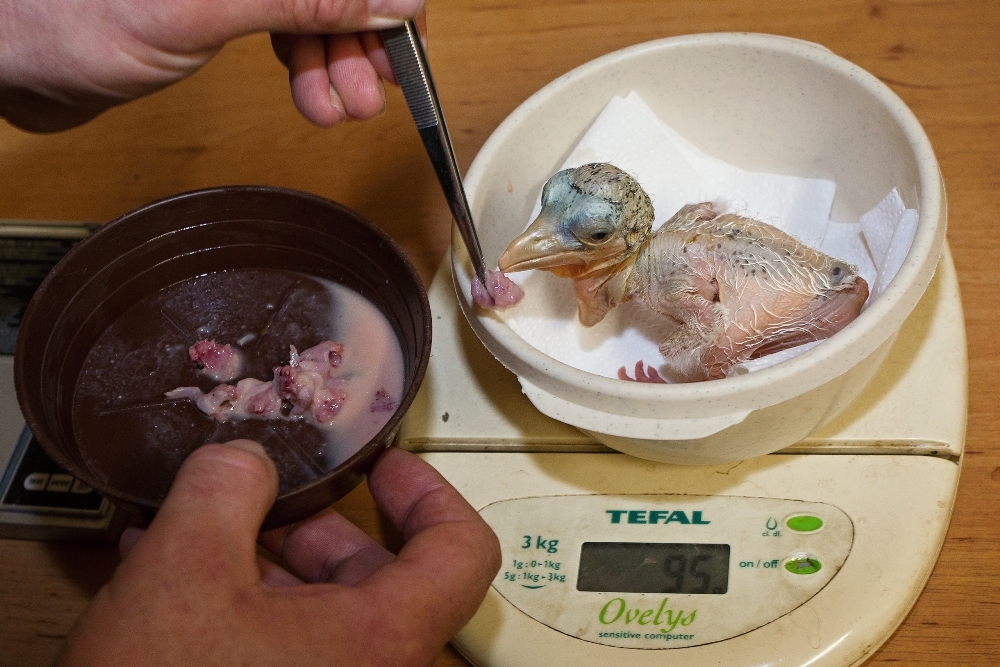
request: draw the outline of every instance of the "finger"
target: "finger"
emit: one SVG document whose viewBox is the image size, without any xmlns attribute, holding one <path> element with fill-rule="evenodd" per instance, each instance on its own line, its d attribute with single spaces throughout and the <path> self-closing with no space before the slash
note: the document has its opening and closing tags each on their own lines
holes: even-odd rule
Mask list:
<svg viewBox="0 0 1000 667">
<path fill-rule="evenodd" d="M 379 76 L 362 47 L 358 34 L 328 35 L 326 48 L 327 68 L 330 83 L 342 101 L 344 111 L 352 118 L 363 120 L 379 115 L 385 108 L 384 90 Z"/>
<path fill-rule="evenodd" d="M 126 558 L 132 549 L 145 532 L 145 527 L 137 526 L 128 526 L 122 533 L 119 538 L 119 553 L 122 559 Z"/>
<path fill-rule="evenodd" d="M 261 523 L 277 495 L 278 481 L 276 469 L 260 445 L 252 441 L 238 440 L 223 444 L 209 444 L 196 449 L 183 463 L 162 506 L 144 534 L 135 541 L 124 564 L 134 560 L 140 564 L 155 560 L 159 567 L 176 572 L 189 580 L 216 581 L 221 572 L 234 577 L 257 578 L 255 542 Z"/>
<path fill-rule="evenodd" d="M 296 36 L 285 33 L 271 33 L 270 37 L 272 48 L 278 60 L 288 69 L 293 44 Z"/>
<path fill-rule="evenodd" d="M 376 572 L 363 585 L 388 608 L 398 609 L 395 616 L 416 624 L 414 631 L 427 633 L 442 643 L 459 630 L 476 611 L 500 565 L 500 552 L 497 538 L 487 524 L 454 488 L 430 466 L 414 455 L 397 449 L 389 449 L 376 462 L 369 479 L 369 486 L 378 506 L 401 531 L 407 540 L 394 563 Z M 450 600 L 448 605 L 436 604 L 443 599 Z"/>
<path fill-rule="evenodd" d="M 263 557 L 258 556 L 257 563 L 261 581 L 267 585 L 277 588 L 302 585 L 305 583 L 290 573 L 279 565 Z"/>
<path fill-rule="evenodd" d="M 395 85 L 397 82 L 386 52 L 380 33 L 376 31 L 365 31 L 357 34 L 366 56 L 371 63 L 380 78 Z M 291 52 L 296 36 L 291 34 L 283 33 L 272 33 L 270 37 L 272 48 L 278 60 L 287 68 L 289 64 Z"/>
<path fill-rule="evenodd" d="M 369 477 L 369 487 L 376 502 L 393 524 L 403 532 L 403 537 L 408 540 L 418 533 L 437 524 L 452 522 L 469 522 L 477 524 L 481 521 L 479 515 L 451 485 L 431 466 L 415 455 L 399 449 L 392 448 L 385 451 L 374 465 Z"/>
<path fill-rule="evenodd" d="M 413 20 L 419 36 L 420 36 L 422 45 L 426 48 L 427 43 L 426 12 L 422 7 L 419 12 L 413 16 Z"/>
<path fill-rule="evenodd" d="M 385 46 L 380 34 L 377 32 L 367 31 L 358 34 L 361 44 L 366 56 L 370 62 L 380 78 L 393 84 L 398 85 L 396 78 L 389 61 Z"/>
<path fill-rule="evenodd" d="M 169 37 L 177 36 L 189 45 L 191 50 L 222 44 L 234 38 L 258 32 L 271 32 L 299 34 L 351 33 L 366 30 L 379 30 L 397 26 L 404 20 L 416 15 L 423 8 L 423 0 L 303 0 L 295 2 L 276 2 L 272 0 L 247 0 L 243 2 L 202 2 L 192 0 L 186 3 L 180 1 L 172 14 L 165 18 L 158 12 L 159 24 L 167 26 Z"/>
<path fill-rule="evenodd" d="M 413 17 L 413 21 L 422 46 L 426 53 L 427 48 L 426 12 L 421 8 L 421 11 Z"/>
<path fill-rule="evenodd" d="M 398 86 L 398 82 L 393 71 L 380 33 L 375 31 L 366 31 L 360 33 L 361 42 L 366 54 L 379 76 L 384 80 Z M 426 48 L 426 13 L 422 11 L 413 18 L 422 44 Z"/>
<path fill-rule="evenodd" d="M 380 545 L 376 541 L 336 512 L 328 509 L 310 518 L 293 525 L 264 533 L 260 537 L 259 543 L 272 554 L 281 558 L 297 574 L 308 582 L 323 582 L 355 585 L 382 567 L 394 561 L 396 557 Z"/>
<path fill-rule="evenodd" d="M 346 113 L 342 102 L 331 85 L 326 66 L 326 49 L 323 37 L 314 35 L 295 36 L 289 54 L 289 76 L 292 95 L 295 105 L 304 116 L 315 124 L 325 127 L 336 125 L 346 119 Z"/>
</svg>

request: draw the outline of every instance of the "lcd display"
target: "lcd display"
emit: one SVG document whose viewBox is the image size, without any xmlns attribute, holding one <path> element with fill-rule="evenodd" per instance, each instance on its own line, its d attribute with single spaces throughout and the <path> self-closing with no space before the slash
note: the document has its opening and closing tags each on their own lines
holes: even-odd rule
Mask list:
<svg viewBox="0 0 1000 667">
<path fill-rule="evenodd" d="M 730 544 L 596 542 L 587 542 L 582 545 L 577 590 L 594 592 L 693 594 L 726 594 L 728 587 Z"/>
</svg>

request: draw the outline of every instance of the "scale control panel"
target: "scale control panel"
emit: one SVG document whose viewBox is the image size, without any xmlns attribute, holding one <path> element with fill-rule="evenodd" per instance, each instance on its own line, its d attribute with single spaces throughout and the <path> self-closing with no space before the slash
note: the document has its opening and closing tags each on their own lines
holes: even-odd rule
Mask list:
<svg viewBox="0 0 1000 667">
<path fill-rule="evenodd" d="M 854 528 L 848 514 L 828 503 L 753 497 L 673 495 L 569 495 L 507 499 L 485 506 L 480 513 L 499 536 L 504 562 L 492 586 L 512 605 L 535 620 L 571 637 L 614 647 L 650 649 L 678 648 L 717 642 L 752 631 L 796 609 L 818 593 L 840 570 L 853 546 Z"/>
<path fill-rule="evenodd" d="M 75 513 L 81 516 L 99 516 L 104 509 L 105 499 L 81 480 L 63 470 L 47 456 L 30 432 L 26 428 L 23 437 L 27 441 L 15 451 L 15 458 L 11 460 L 8 470 L 0 483 L 0 508 L 7 510 L 19 510 L 55 513 Z"/>
<path fill-rule="evenodd" d="M 0 468 L 0 538 L 13 538 L 110 542 L 116 540 L 124 526 L 127 514 L 113 505 L 84 482 L 62 469 L 46 455 L 29 429 L 24 427 L 6 462 L 6 468 Z M 0 442 L 0 464 L 4 463 L 4 448 L 7 442 Z"/>
</svg>

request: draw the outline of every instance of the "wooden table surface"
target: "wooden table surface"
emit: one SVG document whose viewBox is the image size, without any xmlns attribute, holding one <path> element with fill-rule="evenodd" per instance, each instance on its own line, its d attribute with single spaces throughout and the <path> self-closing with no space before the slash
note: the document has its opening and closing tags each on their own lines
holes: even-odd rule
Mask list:
<svg viewBox="0 0 1000 667">
<path fill-rule="evenodd" d="M 467 0 L 432 0 L 428 8 L 429 54 L 463 171 L 502 119 L 539 87 L 574 67 L 610 51 L 652 39 L 695 32 L 742 31 L 776 33 L 821 43 L 876 75 L 902 97 L 926 128 L 943 170 L 949 198 L 949 240 L 960 278 L 970 359 L 968 427 L 963 472 L 952 524 L 936 567 L 924 591 L 902 626 L 870 659 L 870 665 L 1000 665 L 1000 345 L 997 334 L 1000 243 L 994 233 L 1000 176 L 1000 4 L 993 0 L 776 0 L 754 3 L 737 0 L 650 0 L 642 1 L 518 0 L 490 3 Z M 234 183 L 267 184 L 303 189 L 340 201 L 383 227 L 406 249 L 428 284 L 450 240 L 447 209 L 397 89 L 390 89 L 387 112 L 376 120 L 324 131 L 309 125 L 291 107 L 284 69 L 273 59 L 266 36 L 253 36 L 233 42 L 201 72 L 174 87 L 112 111 L 78 129 L 47 136 L 30 135 L 0 123 L 0 218 L 106 221 L 145 202 L 185 190 Z M 110 575 L 118 560 L 114 547 L 0 540 L 0 665 L 47 665 L 87 601 Z M 337 504 L 348 517 L 389 542 L 363 485 Z M 437 665 L 466 664 L 450 647 L 441 654 Z"/>
</svg>

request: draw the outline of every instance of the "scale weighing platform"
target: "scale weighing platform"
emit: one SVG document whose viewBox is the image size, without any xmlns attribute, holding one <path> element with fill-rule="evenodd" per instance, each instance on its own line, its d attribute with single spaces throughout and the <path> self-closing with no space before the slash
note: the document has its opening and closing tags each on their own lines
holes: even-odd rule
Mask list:
<svg viewBox="0 0 1000 667">
<path fill-rule="evenodd" d="M 430 363 L 424 383 L 401 426 L 397 444 L 421 455 L 455 485 L 499 535 L 503 563 L 479 611 L 452 643 L 477 667 L 682 665 L 686 667 L 790 665 L 841 666 L 860 664 L 890 636 L 916 601 L 931 572 L 946 535 L 959 479 L 966 423 L 967 371 L 964 324 L 955 270 L 947 247 L 928 290 L 903 327 L 880 374 L 848 410 L 816 434 L 778 453 L 720 466 L 678 466 L 642 460 L 610 450 L 576 429 L 541 415 L 523 395 L 516 379 L 482 346 L 458 309 L 447 257 L 429 289 L 434 329 Z"/>
</svg>

